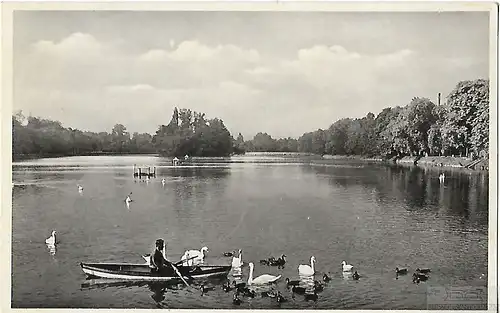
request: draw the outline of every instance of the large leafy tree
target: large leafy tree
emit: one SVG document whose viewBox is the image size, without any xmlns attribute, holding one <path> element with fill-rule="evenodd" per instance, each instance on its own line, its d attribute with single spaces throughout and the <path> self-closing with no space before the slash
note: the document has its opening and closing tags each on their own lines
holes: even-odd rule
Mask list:
<svg viewBox="0 0 500 313">
<path fill-rule="evenodd" d="M 116 124 L 113 128 L 111 132 L 111 139 L 113 150 L 117 152 L 125 152 L 128 148 L 128 147 L 130 140 L 130 135 L 125 126 L 121 124 Z"/>
<path fill-rule="evenodd" d="M 481 155 L 487 155 L 488 151 L 489 121 L 489 80 L 479 79 L 472 81 L 460 81 L 447 97 L 446 106 L 446 116 L 443 125 L 444 148 L 450 153 L 463 154 L 468 154 L 470 149 L 476 156 Z"/>
<path fill-rule="evenodd" d="M 175 108 L 169 125 L 160 125 L 152 140 L 156 148 L 162 155 L 173 156 L 191 155 L 192 156 L 229 156 L 233 151 L 233 139 L 222 120 L 216 118 L 207 120 L 204 113 L 200 113 L 189 109 L 179 109 Z"/>
<path fill-rule="evenodd" d="M 348 140 L 348 130 L 353 120 L 346 118 L 338 121 L 332 124 L 326 132 L 325 152 L 329 154 L 338 155 L 343 155 L 347 154 L 346 148 L 346 144 Z"/>
</svg>

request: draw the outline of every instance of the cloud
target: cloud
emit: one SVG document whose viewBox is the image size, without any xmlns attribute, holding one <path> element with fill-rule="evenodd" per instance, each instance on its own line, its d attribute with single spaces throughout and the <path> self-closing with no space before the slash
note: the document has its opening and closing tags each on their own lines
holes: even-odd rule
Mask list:
<svg viewBox="0 0 500 313">
<path fill-rule="evenodd" d="M 65 58 L 68 57 L 76 57 L 80 56 L 86 58 L 99 55 L 101 52 L 102 46 L 91 34 L 73 33 L 69 37 L 65 38 L 58 43 L 50 41 L 38 41 L 33 45 L 34 53 L 38 53 Z"/>
<path fill-rule="evenodd" d="M 219 45 L 215 47 L 211 47 L 204 45 L 197 41 L 183 41 L 175 50 L 167 55 L 173 60 L 184 62 L 198 62 L 217 61 L 224 60 L 228 62 L 244 62 L 257 63 L 259 60 L 259 55 L 257 51 L 253 50 L 245 50 L 233 45 Z"/>
<path fill-rule="evenodd" d="M 128 50 L 111 42 L 99 40 L 91 34 L 75 33 L 56 41 L 36 41 L 28 54 L 15 56 L 15 107 L 43 116 L 51 116 L 72 127 L 99 130 L 107 123 L 110 129 L 116 121 L 126 125 L 130 131 L 154 132 L 158 124 L 168 123 L 174 106 L 205 112 L 209 117 L 221 117 L 233 133 L 242 132 L 246 138 L 259 131 L 266 131 L 274 136 L 297 136 L 320 127 L 325 128 L 341 117 L 361 117 L 369 112 L 377 113 L 387 106 L 404 105 L 414 96 L 430 96 L 434 93 L 450 90 L 462 77 L 457 76 L 456 69 L 460 65 L 460 72 L 473 76 L 477 73 L 477 58 L 448 58 L 423 56 L 422 52 L 403 47 L 386 53 L 371 54 L 351 50 L 338 44 L 328 45 L 314 44 L 302 47 L 286 58 L 272 57 L 254 49 L 248 49 L 232 44 L 213 45 L 196 40 L 176 41 L 166 38 L 162 49 Z"/>
<path fill-rule="evenodd" d="M 154 83 L 161 85 L 161 88 L 172 88 L 203 87 L 209 85 L 215 86 L 222 81 L 237 79 L 243 75 L 243 70 L 259 64 L 260 56 L 258 52 L 254 50 L 243 49 L 233 45 L 227 45 L 209 46 L 196 41 L 182 41 L 175 49 L 171 50 L 152 49 L 140 55 L 137 59 L 135 65 L 143 71 L 142 79 L 148 81 L 154 81 Z"/>
</svg>

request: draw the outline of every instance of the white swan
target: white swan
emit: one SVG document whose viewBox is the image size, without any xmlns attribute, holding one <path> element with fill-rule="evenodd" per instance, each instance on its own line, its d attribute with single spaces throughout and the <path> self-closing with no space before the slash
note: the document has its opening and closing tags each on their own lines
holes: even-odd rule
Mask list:
<svg viewBox="0 0 500 313">
<path fill-rule="evenodd" d="M 80 185 L 78 185 L 78 190 L 80 193 L 83 192 L 83 187 Z"/>
<path fill-rule="evenodd" d="M 343 271 L 344 272 L 350 272 L 353 268 L 353 266 L 349 264 L 346 263 L 346 261 L 342 261 Z"/>
<path fill-rule="evenodd" d="M 129 203 L 132 202 L 132 198 L 131 200 L 130 195 L 128 195 L 126 199 L 125 198 L 125 203 L 126 201 L 127 205 L 131 204 Z"/>
<path fill-rule="evenodd" d="M 258 284 L 262 285 L 263 284 L 267 284 L 272 283 L 280 279 L 282 275 L 276 276 L 265 274 L 261 275 L 253 279 L 253 273 L 254 265 L 253 263 L 249 263 L 250 271 L 249 273 L 249 277 L 247 283 L 249 285 Z"/>
<path fill-rule="evenodd" d="M 313 256 L 311 256 L 310 260 L 311 264 L 310 266 L 308 265 L 299 265 L 298 267 L 299 275 L 306 276 L 311 276 L 315 274 L 315 271 L 314 264 L 316 261 L 315 257 Z"/>
<path fill-rule="evenodd" d="M 240 248 L 239 252 L 239 256 L 237 257 L 233 256 L 232 263 L 232 267 L 235 268 L 241 267 L 243 263 L 242 260 L 242 251 Z"/>
<path fill-rule="evenodd" d="M 166 183 L 166 180 L 163 178 L 161 182 L 164 187 Z"/>
<path fill-rule="evenodd" d="M 53 230 L 50 237 L 45 240 L 45 243 L 49 245 L 55 245 L 56 241 L 56 232 L 57 231 Z"/>
<path fill-rule="evenodd" d="M 439 179 L 441 183 L 443 183 L 445 179 L 445 175 L 446 174 L 442 173 L 439 175 Z"/>
<path fill-rule="evenodd" d="M 187 250 L 181 258 L 181 260 L 188 260 L 184 262 L 183 261 L 183 265 L 196 265 L 204 262 L 205 253 L 209 251 L 207 247 L 206 246 L 199 250 Z M 194 259 L 189 260 L 187 259 L 193 258 L 194 256 Z"/>
</svg>

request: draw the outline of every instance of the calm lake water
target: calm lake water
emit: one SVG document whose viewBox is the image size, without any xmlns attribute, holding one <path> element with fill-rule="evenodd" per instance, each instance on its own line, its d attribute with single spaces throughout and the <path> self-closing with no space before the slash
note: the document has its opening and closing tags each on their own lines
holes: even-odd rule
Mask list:
<svg viewBox="0 0 500 313">
<path fill-rule="evenodd" d="M 427 309 L 426 292 L 431 286 L 462 286 L 487 287 L 488 231 L 488 174 L 445 170 L 446 180 L 441 185 L 436 170 L 307 158 L 267 156 L 259 154 L 223 160 L 200 160 L 193 166 L 172 167 L 169 160 L 152 156 L 80 157 L 34 160 L 16 163 L 13 167 L 12 308 L 40 307 L 107 308 L 138 308 L 347 309 Z M 263 274 L 284 275 L 276 286 L 289 301 L 281 304 L 259 295 L 252 299 L 242 297 L 243 305 L 232 305 L 232 294 L 221 290 L 221 279 L 209 279 L 205 284 L 216 288 L 205 295 L 178 285 L 126 284 L 102 280 L 87 280 L 80 267 L 80 262 L 120 262 L 143 263 L 141 254 L 150 253 L 157 238 L 164 238 L 168 246 L 168 258 L 178 260 L 185 250 L 209 247 L 206 263 L 229 264 L 232 259 L 222 256 L 225 251 L 243 250 L 243 280 L 248 278 L 248 262 L 255 262 L 255 276 Z M 317 302 L 307 302 L 299 294 L 293 299 L 285 284 L 284 278 L 298 279 L 298 264 L 308 264 L 312 254 L 316 257 L 317 280 L 321 280 L 322 273 L 329 273 L 332 279 L 319 294 Z M 148 183 L 132 178 L 132 166 L 137 165 L 156 166 L 157 176 Z M 259 264 L 259 259 L 287 255 L 287 263 L 284 270 Z M 412 283 L 411 273 L 418 267 L 431 268 L 430 279 L 419 284 Z M 363 276 L 357 282 L 342 274 L 341 263 L 344 259 Z M 57 230 L 60 242 L 54 252 L 43 243 L 53 229 Z M 409 275 L 396 278 L 395 267 L 408 267 Z M 128 209 L 123 200 L 131 191 L 134 200 Z M 78 192 L 77 184 L 84 186 L 83 194 Z M 161 183 L 162 178 L 167 179 L 164 187 Z"/>
</svg>

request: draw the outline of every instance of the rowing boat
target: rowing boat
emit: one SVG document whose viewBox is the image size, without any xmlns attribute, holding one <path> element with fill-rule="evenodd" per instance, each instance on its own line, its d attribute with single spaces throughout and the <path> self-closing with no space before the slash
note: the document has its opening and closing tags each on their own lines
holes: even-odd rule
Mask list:
<svg viewBox="0 0 500 313">
<path fill-rule="evenodd" d="M 104 278 L 124 280 L 147 281 L 167 281 L 180 279 L 179 275 L 171 268 L 164 268 L 160 273 L 152 271 L 148 264 L 117 263 L 80 263 L 83 272 L 90 278 Z M 186 266 L 178 265 L 177 268 L 183 277 L 188 279 L 197 278 L 201 278 L 224 275 L 225 277 L 229 272 L 232 266 L 228 265 L 208 265 Z"/>
</svg>

